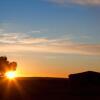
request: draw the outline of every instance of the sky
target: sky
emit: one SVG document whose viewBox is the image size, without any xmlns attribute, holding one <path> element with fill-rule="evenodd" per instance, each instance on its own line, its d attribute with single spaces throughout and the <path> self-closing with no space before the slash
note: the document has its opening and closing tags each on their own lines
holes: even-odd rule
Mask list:
<svg viewBox="0 0 100 100">
<path fill-rule="evenodd" d="M 18 76 L 22 76 L 29 77 L 27 76 L 36 77 L 68 77 L 69 74 L 92 70 L 90 71 L 96 71 L 100 72 L 100 17 L 100 0 L 0 0 L 0 56 L 6 56 L 12 61 L 17 61 L 18 65 L 17 71 L 18 75 Z"/>
</svg>

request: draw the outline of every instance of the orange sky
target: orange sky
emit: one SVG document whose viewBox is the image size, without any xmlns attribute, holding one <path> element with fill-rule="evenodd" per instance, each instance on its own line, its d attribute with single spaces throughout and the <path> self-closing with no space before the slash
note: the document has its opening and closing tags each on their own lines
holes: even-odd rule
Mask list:
<svg viewBox="0 0 100 100">
<path fill-rule="evenodd" d="M 54 54 L 47 56 L 49 55 L 47 54 L 43 56 L 43 54 L 40 55 L 42 56 L 37 56 L 39 57 L 35 56 L 39 54 L 28 55 L 24 54 L 25 55 L 21 54 L 13 54 L 15 55 L 11 54 L 13 55 L 8 55 L 8 57 L 12 62 L 13 60 L 17 61 L 18 65 L 17 70 L 17 74 L 18 76 L 33 77 L 68 77 L 69 74 L 80 72 L 91 70 L 95 71 L 99 71 L 100 69 L 99 65 L 100 65 L 99 59 L 100 59 L 99 57 L 91 56 L 72 55 L 62 55 L 64 56 L 60 55 Z"/>
</svg>

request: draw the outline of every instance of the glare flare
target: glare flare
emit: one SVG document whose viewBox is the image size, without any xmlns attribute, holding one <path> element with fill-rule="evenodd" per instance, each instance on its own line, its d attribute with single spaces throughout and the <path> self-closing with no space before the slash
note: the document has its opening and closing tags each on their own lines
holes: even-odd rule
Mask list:
<svg viewBox="0 0 100 100">
<path fill-rule="evenodd" d="M 9 71 L 11 72 L 8 72 L 5 74 L 7 78 L 12 79 L 13 79 L 17 76 L 16 75 L 14 71 Z"/>
</svg>

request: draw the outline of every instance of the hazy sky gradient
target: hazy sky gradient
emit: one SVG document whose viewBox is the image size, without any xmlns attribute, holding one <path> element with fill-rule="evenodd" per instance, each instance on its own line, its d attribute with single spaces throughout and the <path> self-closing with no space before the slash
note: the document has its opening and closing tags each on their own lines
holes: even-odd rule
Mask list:
<svg viewBox="0 0 100 100">
<path fill-rule="evenodd" d="M 0 0 L 0 56 L 4 55 L 8 56 L 8 58 L 12 60 L 16 60 L 18 63 L 18 67 L 17 71 L 19 74 L 19 76 L 23 76 L 56 77 L 67 77 L 68 74 L 78 72 L 89 70 L 98 71 L 100 71 L 100 27 L 99 29 L 100 23 L 100 0 Z"/>
</svg>

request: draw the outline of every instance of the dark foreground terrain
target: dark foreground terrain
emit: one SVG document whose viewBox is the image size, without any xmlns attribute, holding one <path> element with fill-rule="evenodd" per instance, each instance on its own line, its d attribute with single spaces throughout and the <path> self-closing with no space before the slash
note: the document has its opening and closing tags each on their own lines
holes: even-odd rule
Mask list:
<svg viewBox="0 0 100 100">
<path fill-rule="evenodd" d="M 77 75 L 71 75 L 69 79 L 53 78 L 21 78 L 17 78 L 14 80 L 9 80 L 5 78 L 0 78 L 0 100 L 100 100 L 100 77 L 98 75 L 90 75 L 86 73 L 85 72 L 85 77 L 84 74 L 80 75 L 80 73 L 77 77 Z M 89 73 L 91 74 L 91 72 Z"/>
</svg>

